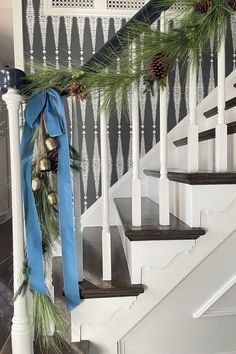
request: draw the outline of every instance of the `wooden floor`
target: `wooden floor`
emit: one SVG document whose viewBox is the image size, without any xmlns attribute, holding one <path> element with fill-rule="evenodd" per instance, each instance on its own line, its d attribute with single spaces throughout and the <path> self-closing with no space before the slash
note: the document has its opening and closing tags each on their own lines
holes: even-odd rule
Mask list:
<svg viewBox="0 0 236 354">
<path fill-rule="evenodd" d="M 3 225 L 0 225 L 0 279 L 0 351 L 9 335 L 11 327 L 11 323 L 13 312 L 13 308 L 10 304 L 13 296 L 12 285 L 13 285 L 12 280 L 12 232 L 11 221 L 9 221 Z"/>
<path fill-rule="evenodd" d="M 89 354 L 90 341 L 82 341 L 81 342 L 73 344 L 73 348 L 70 349 L 66 348 L 61 348 L 61 353 L 64 354 Z M 12 354 L 11 341 L 11 337 L 9 336 L 4 346 L 0 352 L 0 354 Z M 34 354 L 57 354 L 59 353 L 51 349 L 49 351 L 45 350 L 43 350 L 43 351 L 36 347 L 34 349 Z"/>
</svg>

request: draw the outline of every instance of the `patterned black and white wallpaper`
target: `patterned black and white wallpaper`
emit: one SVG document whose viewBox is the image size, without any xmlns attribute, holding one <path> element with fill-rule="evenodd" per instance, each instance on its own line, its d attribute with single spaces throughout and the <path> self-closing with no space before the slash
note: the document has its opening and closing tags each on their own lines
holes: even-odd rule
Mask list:
<svg viewBox="0 0 236 354">
<path fill-rule="evenodd" d="M 79 16 L 44 16 L 44 0 L 22 0 L 23 8 L 24 50 L 26 60 L 30 62 L 32 71 L 34 61 L 46 64 L 50 62 L 59 67 L 62 65 L 70 67 L 78 63 L 84 63 L 117 31 L 125 24 L 126 20 L 121 18 L 99 18 L 93 17 L 87 18 Z M 82 213 L 100 196 L 100 156 L 99 123 L 97 117 L 99 99 L 94 95 L 91 100 L 77 104 L 78 114 L 78 121 L 79 147 L 83 162 L 81 177 L 81 191 Z M 132 156 L 131 144 L 132 140 L 132 126 L 129 118 L 117 109 L 114 109 L 107 125 L 109 136 L 109 172 L 111 185 L 117 181 L 131 166 Z M 159 141 L 159 96 L 157 90 L 154 96 L 143 95 L 144 84 L 141 79 L 140 86 L 140 152 L 142 156 L 148 151 Z M 189 91 L 185 64 L 177 63 L 176 70 L 169 75 L 168 90 L 168 130 L 172 128 L 186 115 Z M 202 56 L 202 62 L 199 68 L 198 85 L 198 100 L 200 101 L 215 87 L 217 78 L 217 59 L 214 53 L 214 41 L 209 42 L 210 52 Z M 226 58 L 226 66 L 227 76 L 236 66 L 236 16 L 232 16 L 231 21 L 228 25 L 228 34 Z M 57 1 L 53 1 L 56 7 Z"/>
</svg>

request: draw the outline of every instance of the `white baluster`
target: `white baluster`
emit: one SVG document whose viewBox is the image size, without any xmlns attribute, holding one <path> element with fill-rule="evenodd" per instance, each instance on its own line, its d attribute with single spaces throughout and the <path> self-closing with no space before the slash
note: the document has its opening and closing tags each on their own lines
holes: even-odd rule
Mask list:
<svg viewBox="0 0 236 354">
<path fill-rule="evenodd" d="M 24 237 L 23 214 L 22 202 L 21 179 L 20 144 L 19 112 L 19 108 L 22 98 L 15 89 L 9 88 L 7 93 L 3 95 L 3 99 L 6 103 L 8 109 L 9 119 L 10 152 L 11 156 L 10 163 L 11 161 L 11 176 L 12 198 L 12 211 L 13 233 L 13 263 L 14 285 L 14 291 L 15 293 L 21 284 L 21 274 L 24 257 Z M 27 307 L 27 300 L 26 296 L 19 296 L 14 303 L 14 312 L 11 335 L 12 337 L 12 353 L 17 354 L 21 353 L 28 354 L 32 354 L 33 352 L 32 329 L 29 322 Z"/>
<path fill-rule="evenodd" d="M 167 175 L 167 92 L 166 88 L 160 90 L 160 168 L 159 191 L 159 221 L 160 225 L 169 225 L 169 181 Z M 165 16 L 164 11 L 161 16 L 160 26 L 161 32 L 165 32 Z"/>
<path fill-rule="evenodd" d="M 139 100 L 138 85 L 137 81 L 132 84 L 132 118 L 131 116 L 132 122 L 132 161 L 133 165 L 132 186 L 132 226 L 141 226 L 141 182 L 139 174 L 140 145 L 139 140 Z M 132 54 L 133 60 L 135 60 L 134 55 L 136 47 L 135 42 L 133 42 L 132 47 Z"/>
<path fill-rule="evenodd" d="M 77 255 L 77 259 L 78 277 L 79 281 L 83 281 L 83 242 L 81 230 L 80 215 L 81 217 L 81 196 L 80 179 L 80 175 L 76 171 L 73 175 L 73 193 L 74 211 L 75 229 L 76 243 Z M 73 97 L 72 100 L 72 146 L 79 152 L 79 136 L 78 119 L 77 102 L 75 97 Z"/>
<path fill-rule="evenodd" d="M 187 156 L 188 162 L 187 164 L 188 168 L 188 172 L 198 172 L 198 130 L 196 110 L 197 104 L 197 70 L 191 59 L 189 77 L 189 116 L 188 137 Z"/>
<path fill-rule="evenodd" d="M 108 162 L 108 146 L 107 123 L 108 117 L 103 107 L 100 116 L 100 135 L 101 157 L 101 173 L 102 195 L 102 249 L 103 271 L 103 280 L 111 280 L 111 240 L 109 218 L 109 185 Z M 103 105 L 103 94 L 101 91 L 100 102 L 102 108 Z"/>
<path fill-rule="evenodd" d="M 223 35 L 220 49 L 218 55 L 218 119 L 216 129 L 215 150 L 215 168 L 217 172 L 223 172 L 227 171 L 227 126 L 225 123 L 225 35 Z"/>
</svg>

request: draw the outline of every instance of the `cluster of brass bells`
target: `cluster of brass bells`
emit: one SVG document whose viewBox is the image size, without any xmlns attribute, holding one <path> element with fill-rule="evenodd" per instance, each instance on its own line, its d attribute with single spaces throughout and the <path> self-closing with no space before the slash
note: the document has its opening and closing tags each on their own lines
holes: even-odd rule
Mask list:
<svg viewBox="0 0 236 354">
<path fill-rule="evenodd" d="M 40 159 L 38 168 L 40 172 L 47 172 L 51 171 L 51 162 L 49 158 L 48 157 L 44 157 Z M 49 153 L 56 150 L 57 148 L 57 142 L 54 138 L 50 137 L 49 137 L 45 139 L 45 145 L 47 149 L 48 153 Z M 41 182 L 40 177 L 36 176 L 35 175 L 32 179 L 31 183 L 32 187 L 32 191 L 35 192 L 39 191 L 41 187 Z M 57 203 L 57 195 L 55 192 L 51 191 L 47 196 L 48 202 L 51 206 L 55 206 Z"/>
<path fill-rule="evenodd" d="M 50 161 L 46 156 L 39 161 L 39 169 L 42 173 L 43 172 L 51 171 L 51 163 Z M 45 141 L 45 145 L 48 151 L 49 153 L 57 148 L 57 142 L 54 138 L 50 137 L 48 137 Z"/>
</svg>

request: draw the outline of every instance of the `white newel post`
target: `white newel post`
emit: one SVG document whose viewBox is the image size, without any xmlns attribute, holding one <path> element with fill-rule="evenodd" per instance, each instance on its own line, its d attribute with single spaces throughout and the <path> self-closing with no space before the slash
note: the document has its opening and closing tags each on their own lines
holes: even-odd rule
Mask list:
<svg viewBox="0 0 236 354">
<path fill-rule="evenodd" d="M 141 226 L 141 182 L 139 174 L 140 147 L 139 136 L 139 100 L 138 85 L 137 81 L 132 84 L 132 118 L 131 116 L 132 122 L 132 161 L 133 165 L 132 176 L 132 226 Z M 135 60 L 135 50 L 136 46 L 134 41 L 132 47 L 132 59 Z"/>
<path fill-rule="evenodd" d="M 103 280 L 111 280 L 111 239 L 109 219 L 109 185 L 108 162 L 108 144 L 107 123 L 108 117 L 103 107 L 100 116 L 100 134 L 101 156 L 101 174 L 102 196 L 102 249 L 103 271 Z M 101 108 L 103 105 L 103 94 L 101 91 L 100 101 L 101 99 Z"/>
<path fill-rule="evenodd" d="M 189 79 L 189 115 L 188 138 L 188 143 L 187 150 L 188 148 L 187 156 L 188 162 L 187 164 L 188 168 L 188 172 L 197 172 L 199 167 L 198 148 L 198 130 L 196 110 L 197 106 L 197 69 L 190 57 L 191 63 L 190 62 Z"/>
<path fill-rule="evenodd" d="M 169 225 L 169 181 L 167 175 L 167 115 L 168 110 L 167 107 L 167 90 L 168 89 L 164 88 L 160 90 L 160 168 L 159 191 L 159 221 L 160 225 Z M 161 32 L 165 32 L 165 16 L 164 11 L 161 16 L 160 27 Z"/>
<path fill-rule="evenodd" d="M 3 95 L 3 99 L 6 103 L 8 109 L 9 119 L 10 153 L 11 157 L 10 161 L 11 169 L 12 205 L 13 240 L 13 263 L 14 285 L 14 293 L 18 289 L 21 283 L 21 274 L 24 257 L 24 234 L 23 211 L 22 202 L 21 179 L 20 141 L 19 113 L 19 109 L 22 98 L 15 89 L 9 88 L 7 93 Z M 12 354 L 32 354 L 33 352 L 32 329 L 29 322 L 27 307 L 27 300 L 26 296 L 19 296 L 17 300 L 14 303 L 14 314 L 12 322 L 12 330 L 11 334 L 12 340 Z"/>
<path fill-rule="evenodd" d="M 218 53 L 218 117 L 216 129 L 215 150 L 215 166 L 216 172 L 223 172 L 227 171 L 227 126 L 225 123 L 225 33 L 222 37 L 221 47 Z"/>
</svg>

